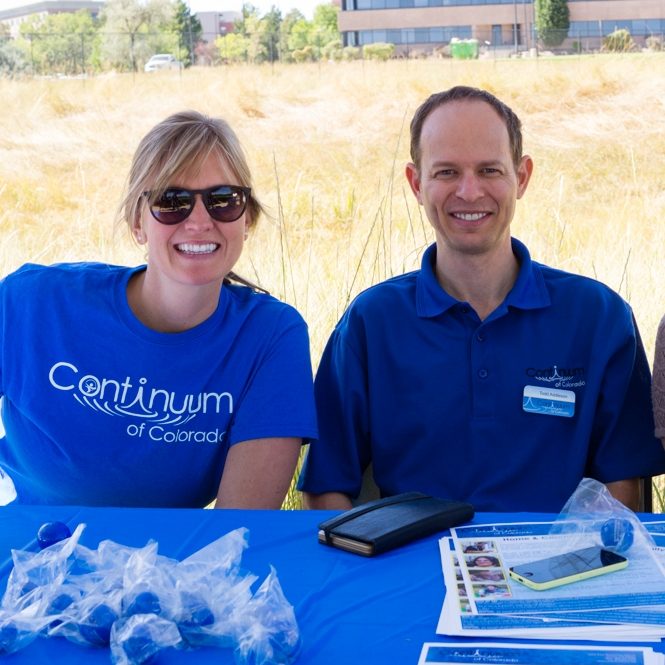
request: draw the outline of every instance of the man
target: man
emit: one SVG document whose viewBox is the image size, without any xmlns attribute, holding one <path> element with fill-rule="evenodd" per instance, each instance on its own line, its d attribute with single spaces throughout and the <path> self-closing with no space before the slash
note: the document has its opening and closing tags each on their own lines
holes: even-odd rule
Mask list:
<svg viewBox="0 0 665 665">
<path fill-rule="evenodd" d="M 412 490 L 473 503 L 477 511 L 559 511 L 584 476 L 606 483 L 611 493 L 634 510 L 639 506 L 639 478 L 665 472 L 665 452 L 653 435 L 648 363 L 628 304 L 600 282 L 533 263 L 525 246 L 509 235 L 516 201 L 525 194 L 533 169 L 531 157 L 522 154 L 521 125 L 515 114 L 491 94 L 474 88 L 458 87 L 431 96 L 417 111 L 411 123 L 411 162 L 406 167 L 406 178 L 435 231 L 436 241 L 424 254 L 421 270 L 395 277 L 360 294 L 345 313 L 326 346 L 316 378 L 320 441 L 311 445 L 299 483 L 309 508 L 348 509 L 360 491 L 363 473 L 371 462 L 375 480 L 383 496 Z"/>
</svg>

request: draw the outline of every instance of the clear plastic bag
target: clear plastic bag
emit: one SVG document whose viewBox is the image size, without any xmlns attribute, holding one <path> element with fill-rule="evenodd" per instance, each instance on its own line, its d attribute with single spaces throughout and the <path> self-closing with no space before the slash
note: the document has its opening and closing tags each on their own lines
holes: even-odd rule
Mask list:
<svg viewBox="0 0 665 665">
<path fill-rule="evenodd" d="M 176 625 L 171 621 L 153 614 L 136 614 L 129 617 L 124 617 L 115 623 L 111 632 L 111 654 L 112 662 L 118 665 L 140 665 L 147 662 L 156 654 L 163 649 L 177 647 L 182 644 L 182 639 Z"/>
<path fill-rule="evenodd" d="M 176 572 L 177 580 L 176 584 L 180 599 L 180 612 L 177 618 L 177 623 L 184 640 L 191 646 L 204 645 L 222 647 L 232 647 L 236 646 L 240 619 L 244 616 L 252 596 L 251 587 L 258 578 L 250 573 L 241 574 L 241 557 L 248 544 L 248 529 L 238 528 L 217 539 L 179 563 Z"/>
<path fill-rule="evenodd" d="M 45 619 L 28 609 L 15 613 L 0 611 L 0 658 L 5 654 L 13 653 L 25 647 L 37 638 L 41 633 L 45 624 Z"/>
<path fill-rule="evenodd" d="M 284 595 L 275 570 L 271 565 L 270 573 L 255 594 L 244 617 L 245 623 L 244 629 L 238 637 L 238 646 L 235 652 L 236 661 L 241 665 L 287 665 L 294 662 L 300 650 L 301 642 L 294 610 Z"/>
<path fill-rule="evenodd" d="M 175 572 L 177 561 L 158 555 L 156 542 L 132 553 L 125 563 L 122 584 L 123 589 L 122 606 L 122 615 L 126 617 L 138 614 L 153 614 L 168 619 L 173 619 L 178 613 L 178 605 L 179 599 L 175 586 Z"/>
<path fill-rule="evenodd" d="M 573 550 L 596 545 L 623 554 L 629 553 L 633 554 L 638 550 L 650 549 L 655 546 L 653 539 L 634 512 L 612 496 L 604 484 L 589 478 L 584 478 L 566 503 L 550 531 L 551 534 L 565 534 L 566 550 Z"/>
<path fill-rule="evenodd" d="M 42 550 L 35 552 L 20 550 L 12 550 L 12 558 L 14 566 L 9 576 L 5 593 L 2 600 L 1 607 L 6 610 L 16 612 L 33 603 L 42 596 L 45 587 L 56 586 L 62 584 L 72 563 L 72 555 L 84 529 L 85 524 L 79 524 L 70 538 L 58 542 Z"/>
<path fill-rule="evenodd" d="M 85 525 L 80 524 L 70 537 L 37 552 L 17 550 L 12 552 L 14 564 L 0 608 L 0 653 L 12 653 L 39 636 L 65 638 L 83 646 L 102 648 L 111 646 L 113 662 L 129 665 L 144 663 L 163 648 L 207 645 L 236 649 L 236 660 L 246 665 L 290 664 L 299 650 L 299 632 L 293 609 L 284 596 L 274 569 L 253 595 L 252 588 L 258 577 L 241 569 L 241 557 L 247 546 L 247 529 L 237 529 L 214 541 L 181 562 L 159 555 L 157 543 L 152 541 L 142 548 L 133 548 L 102 540 L 96 551 L 82 546 L 79 541 Z"/>
<path fill-rule="evenodd" d="M 7 505 L 12 502 L 17 498 L 17 494 L 12 478 L 0 467 L 0 506 Z"/>
</svg>

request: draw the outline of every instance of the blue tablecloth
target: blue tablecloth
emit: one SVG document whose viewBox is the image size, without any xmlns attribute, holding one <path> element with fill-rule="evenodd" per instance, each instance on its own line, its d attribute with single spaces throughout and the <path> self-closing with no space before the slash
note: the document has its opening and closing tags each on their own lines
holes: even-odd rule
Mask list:
<svg viewBox="0 0 665 665">
<path fill-rule="evenodd" d="M 43 522 L 57 520 L 66 522 L 72 530 L 80 523 L 87 524 L 80 543 L 93 549 L 106 538 L 128 546 L 142 547 L 150 538 L 158 542 L 160 554 L 180 560 L 237 527 L 249 528 L 249 546 L 242 558 L 243 566 L 263 580 L 274 565 L 287 600 L 294 606 L 302 637 L 302 649 L 298 663 L 329 665 L 363 663 L 387 665 L 417 663 L 423 642 L 444 640 L 435 631 L 445 592 L 438 549 L 438 534 L 373 558 L 366 558 L 322 545 L 317 542 L 317 524 L 335 513 L 320 511 L 274 511 L 135 509 L 21 506 L 0 507 L 0 592 L 4 592 L 6 581 L 12 566 L 10 549 L 36 549 L 36 532 Z M 37 640 L 23 650 L 2 658 L 2 663 L 15 664 L 64 663 L 68 665 L 111 662 L 108 649 L 87 649 L 59 638 Z M 164 651 L 155 663 L 234 663 L 229 649 L 204 648 L 191 651 Z M 487 514 L 475 516 L 475 522 L 506 522 L 548 518 L 542 515 L 506 515 Z"/>
<path fill-rule="evenodd" d="M 160 554 L 180 560 L 231 530 L 243 526 L 249 528 L 249 546 L 242 558 L 243 565 L 262 580 L 269 572 L 269 564 L 274 566 L 287 599 L 294 605 L 302 637 L 302 650 L 298 663 L 344 664 L 349 663 L 416 663 L 424 641 L 436 639 L 435 629 L 444 595 L 444 589 L 436 538 L 430 538 L 371 559 L 329 548 L 317 542 L 317 523 L 335 513 L 311 511 L 182 510 L 15 506 L 0 507 L 0 589 L 3 593 L 12 565 L 10 549 L 36 549 L 36 533 L 41 523 L 54 520 L 65 521 L 72 529 L 81 522 L 87 524 L 80 543 L 94 549 L 101 540 L 109 539 L 125 545 L 141 547 L 150 539 L 158 541 Z M 64 639 L 37 639 L 27 648 L 1 659 L 9 664 L 64 663 L 110 663 L 109 650 L 86 649 Z M 157 663 L 234 663 L 230 650 L 207 648 L 188 652 L 162 652 Z"/>
</svg>

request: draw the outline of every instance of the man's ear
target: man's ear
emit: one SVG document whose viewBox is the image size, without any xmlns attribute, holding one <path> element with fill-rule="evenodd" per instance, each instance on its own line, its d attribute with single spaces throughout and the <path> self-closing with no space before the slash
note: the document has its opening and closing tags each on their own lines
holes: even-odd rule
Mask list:
<svg viewBox="0 0 665 665">
<path fill-rule="evenodd" d="M 521 160 L 517 170 L 517 179 L 518 183 L 517 192 L 517 199 L 520 199 L 524 195 L 530 180 L 533 170 L 533 161 L 529 155 L 524 155 Z"/>
<path fill-rule="evenodd" d="M 405 168 L 405 174 L 411 188 L 419 203 L 422 204 L 420 189 L 421 186 L 419 170 L 415 164 L 411 162 L 408 162 Z"/>
</svg>

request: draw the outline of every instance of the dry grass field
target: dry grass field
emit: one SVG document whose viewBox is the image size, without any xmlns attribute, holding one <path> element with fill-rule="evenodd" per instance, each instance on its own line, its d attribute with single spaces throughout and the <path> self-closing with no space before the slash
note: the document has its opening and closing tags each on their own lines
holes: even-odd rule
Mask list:
<svg viewBox="0 0 665 665">
<path fill-rule="evenodd" d="M 225 117 L 238 132 L 253 168 L 256 191 L 271 212 L 250 237 L 238 271 L 299 308 L 309 323 L 315 366 L 329 332 L 351 297 L 373 282 L 416 267 L 432 235 L 402 175 L 408 156 L 408 125 L 413 111 L 430 93 L 461 83 L 487 88 L 509 103 L 523 119 L 526 151 L 534 157 L 535 171 L 526 197 L 519 203 L 512 231 L 529 246 L 534 259 L 602 280 L 632 303 L 650 359 L 658 322 L 665 309 L 665 53 L 573 58 L 465 61 L 438 60 L 231 67 L 159 74 L 116 75 L 87 80 L 0 81 L 0 201 L 0 275 L 28 262 L 95 260 L 134 264 L 143 259 L 124 228 L 115 226 L 115 215 L 133 149 L 146 130 L 173 111 L 190 108 Z"/>
</svg>

